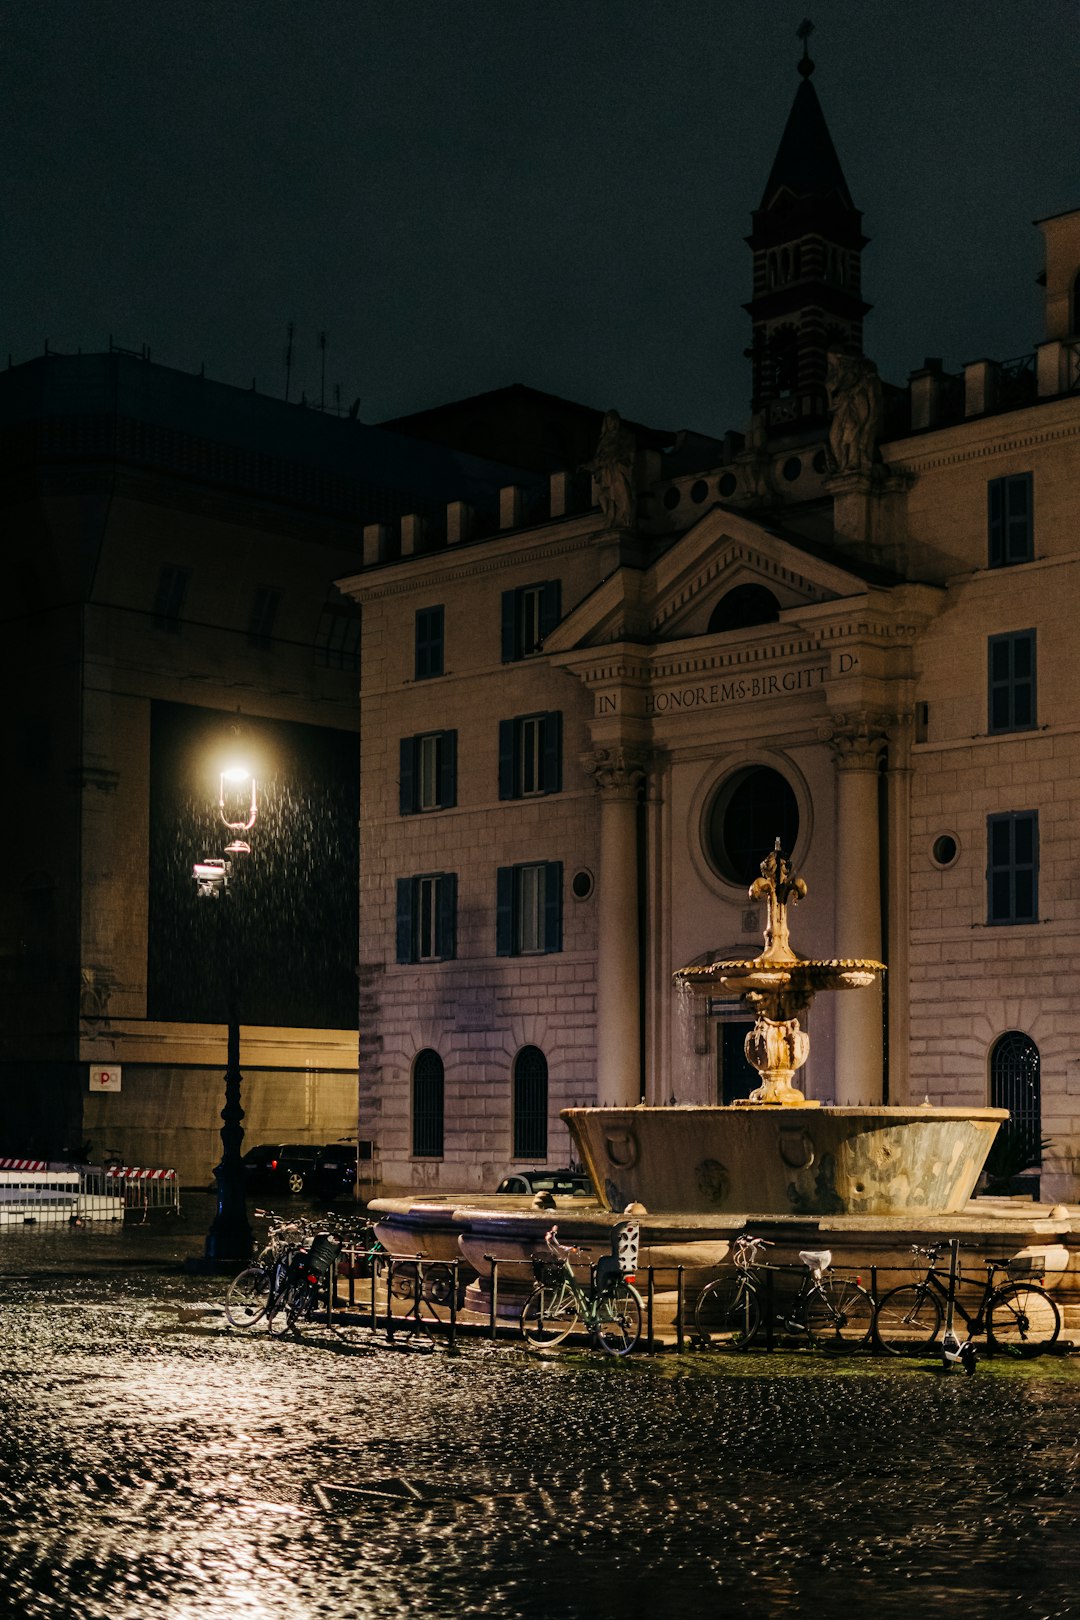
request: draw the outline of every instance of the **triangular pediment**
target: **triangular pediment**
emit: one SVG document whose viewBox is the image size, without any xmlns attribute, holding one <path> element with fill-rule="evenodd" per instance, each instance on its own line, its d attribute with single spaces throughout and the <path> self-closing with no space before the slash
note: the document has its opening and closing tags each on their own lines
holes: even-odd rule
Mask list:
<svg viewBox="0 0 1080 1620">
<path fill-rule="evenodd" d="M 553 652 L 625 639 L 651 643 L 680 640 L 708 633 L 713 612 L 724 597 L 740 587 L 752 586 L 769 591 L 780 611 L 864 594 L 868 583 L 856 573 L 812 553 L 745 516 L 715 506 L 646 570 L 619 567 L 546 638 L 545 650 Z"/>
</svg>

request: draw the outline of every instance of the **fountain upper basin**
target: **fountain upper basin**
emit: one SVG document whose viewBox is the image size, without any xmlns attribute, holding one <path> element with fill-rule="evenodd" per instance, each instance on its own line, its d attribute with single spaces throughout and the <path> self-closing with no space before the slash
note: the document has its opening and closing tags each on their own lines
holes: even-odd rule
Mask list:
<svg viewBox="0 0 1080 1620">
<path fill-rule="evenodd" d="M 1009 1117 L 1007 1110 L 922 1107 L 823 1107 L 812 1111 L 747 1107 L 641 1107 L 631 1108 L 574 1108 L 561 1111 L 601 1198 L 611 1211 L 639 1202 L 652 1213 L 675 1212 L 709 1214 L 743 1210 L 762 1215 L 842 1215 L 881 1216 L 958 1213 L 967 1205 L 999 1125 Z"/>
</svg>

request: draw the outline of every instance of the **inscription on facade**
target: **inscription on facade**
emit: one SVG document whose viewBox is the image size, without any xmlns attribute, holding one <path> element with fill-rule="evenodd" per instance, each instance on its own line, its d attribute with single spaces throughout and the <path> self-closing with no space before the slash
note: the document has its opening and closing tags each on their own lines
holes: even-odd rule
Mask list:
<svg viewBox="0 0 1080 1620">
<path fill-rule="evenodd" d="M 682 710 L 734 704 L 757 699 L 806 691 L 824 683 L 827 671 L 826 665 L 752 676 L 737 676 L 730 679 L 645 694 L 645 713 L 660 714 Z"/>
</svg>

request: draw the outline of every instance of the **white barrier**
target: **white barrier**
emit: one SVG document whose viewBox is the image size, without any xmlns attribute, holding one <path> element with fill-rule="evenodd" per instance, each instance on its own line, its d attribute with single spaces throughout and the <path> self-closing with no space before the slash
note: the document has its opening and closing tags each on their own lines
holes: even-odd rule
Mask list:
<svg viewBox="0 0 1080 1620">
<path fill-rule="evenodd" d="M 161 1211 L 173 1215 L 179 1214 L 179 1184 L 175 1170 L 155 1170 L 124 1166 L 84 1166 L 21 1158 L 0 1158 L 0 1227 L 18 1225 L 63 1224 L 83 1220 L 149 1219 L 150 1214 Z"/>
</svg>

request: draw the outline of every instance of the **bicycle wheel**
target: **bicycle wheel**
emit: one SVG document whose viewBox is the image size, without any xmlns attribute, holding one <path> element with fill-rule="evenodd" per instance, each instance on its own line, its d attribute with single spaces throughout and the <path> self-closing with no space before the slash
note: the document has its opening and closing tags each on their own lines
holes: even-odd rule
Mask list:
<svg viewBox="0 0 1080 1620">
<path fill-rule="evenodd" d="M 870 1295 L 853 1281 L 831 1275 L 824 1275 L 804 1300 L 805 1325 L 808 1336 L 814 1346 L 830 1353 L 850 1353 L 859 1349 L 869 1341 L 875 1310 Z"/>
<path fill-rule="evenodd" d="M 757 1334 L 761 1319 L 760 1305 L 755 1285 L 739 1273 L 721 1277 L 706 1286 L 697 1300 L 694 1315 L 695 1326 L 702 1343 L 710 1347 L 737 1350 L 747 1347 Z"/>
<path fill-rule="evenodd" d="M 245 1269 L 232 1281 L 227 1292 L 224 1306 L 227 1319 L 232 1326 L 243 1329 L 253 1328 L 264 1318 L 270 1293 L 271 1273 L 263 1266 L 253 1266 Z"/>
<path fill-rule="evenodd" d="M 595 1336 L 600 1347 L 611 1355 L 626 1355 L 633 1351 L 639 1342 L 643 1319 L 643 1303 L 637 1291 L 628 1283 L 620 1282 L 602 1295 L 597 1304 Z"/>
<path fill-rule="evenodd" d="M 887 1353 L 898 1356 L 912 1356 L 928 1352 L 936 1340 L 942 1324 L 942 1309 L 937 1297 L 920 1284 L 913 1283 L 898 1286 L 884 1294 L 877 1305 L 874 1325 L 880 1347 Z"/>
<path fill-rule="evenodd" d="M 1056 1341 L 1061 1327 L 1060 1311 L 1052 1297 L 1036 1284 L 1012 1283 L 998 1288 L 991 1297 L 988 1307 L 987 1320 L 988 1341 L 993 1350 L 1018 1356 L 1033 1357 L 1040 1355 Z"/>
<path fill-rule="evenodd" d="M 547 1348 L 562 1342 L 574 1331 L 580 1330 L 581 1324 L 574 1299 L 564 1288 L 540 1286 L 536 1288 L 526 1301 L 520 1316 L 520 1329 L 527 1342 L 535 1348 Z"/>
<path fill-rule="evenodd" d="M 299 1334 L 304 1327 L 311 1325 L 319 1302 L 319 1288 L 304 1276 L 293 1285 L 286 1300 L 283 1314 L 285 1321 L 285 1330 Z"/>
</svg>

